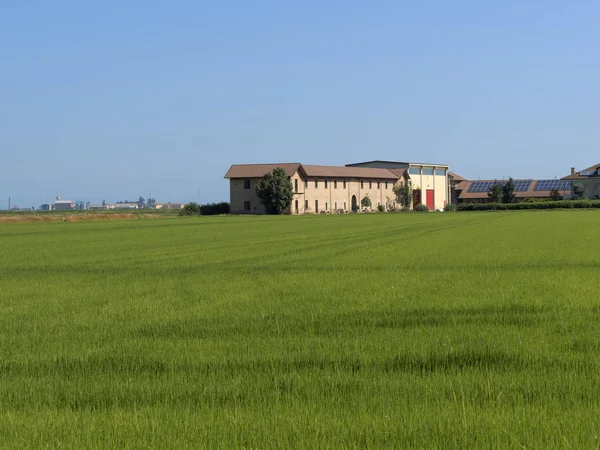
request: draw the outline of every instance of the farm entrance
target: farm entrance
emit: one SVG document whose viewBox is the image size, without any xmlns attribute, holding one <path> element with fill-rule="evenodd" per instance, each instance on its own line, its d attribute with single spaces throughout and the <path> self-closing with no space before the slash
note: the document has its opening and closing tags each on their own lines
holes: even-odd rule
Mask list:
<svg viewBox="0 0 600 450">
<path fill-rule="evenodd" d="M 351 208 L 353 212 L 356 212 L 358 209 L 357 199 L 356 195 L 353 195 L 351 201 Z"/>
</svg>

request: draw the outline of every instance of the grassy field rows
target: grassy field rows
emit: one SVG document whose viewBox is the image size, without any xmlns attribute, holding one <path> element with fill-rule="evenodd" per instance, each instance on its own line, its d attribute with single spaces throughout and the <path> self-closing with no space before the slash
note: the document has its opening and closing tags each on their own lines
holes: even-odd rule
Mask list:
<svg viewBox="0 0 600 450">
<path fill-rule="evenodd" d="M 14 224 L 0 224 L 0 445 L 10 447 L 332 448 L 433 447 L 488 448 L 600 448 L 600 233 L 600 210 L 476 213 L 384 214 L 296 217 L 205 217 Z"/>
</svg>

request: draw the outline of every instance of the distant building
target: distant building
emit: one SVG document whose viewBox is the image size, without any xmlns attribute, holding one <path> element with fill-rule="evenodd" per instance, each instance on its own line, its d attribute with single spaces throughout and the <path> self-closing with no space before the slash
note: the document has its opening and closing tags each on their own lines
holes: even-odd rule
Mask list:
<svg viewBox="0 0 600 450">
<path fill-rule="evenodd" d="M 71 210 L 75 210 L 74 205 L 72 201 L 70 200 L 56 200 L 54 204 L 54 210 L 58 211 Z"/>
<path fill-rule="evenodd" d="M 139 207 L 140 206 L 136 203 L 118 203 L 114 205 L 114 209 L 138 209 Z"/>
<path fill-rule="evenodd" d="M 48 211 L 52 210 L 52 205 L 48 204 L 42 204 L 39 209 L 42 211 Z"/>
<path fill-rule="evenodd" d="M 111 209 L 111 206 L 113 205 L 103 204 L 89 204 L 88 207 L 89 210 L 104 210 Z"/>
<path fill-rule="evenodd" d="M 184 205 L 183 203 L 173 202 L 161 203 L 163 202 L 157 202 L 153 205 L 155 209 L 181 209 L 185 206 Z"/>
</svg>

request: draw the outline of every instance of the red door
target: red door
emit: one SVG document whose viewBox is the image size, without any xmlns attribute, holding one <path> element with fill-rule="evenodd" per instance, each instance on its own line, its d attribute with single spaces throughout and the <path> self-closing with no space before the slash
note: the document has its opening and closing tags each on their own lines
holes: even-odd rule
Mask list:
<svg viewBox="0 0 600 450">
<path fill-rule="evenodd" d="M 426 204 L 429 209 L 432 210 L 435 208 L 434 195 L 434 190 L 426 190 Z"/>
</svg>

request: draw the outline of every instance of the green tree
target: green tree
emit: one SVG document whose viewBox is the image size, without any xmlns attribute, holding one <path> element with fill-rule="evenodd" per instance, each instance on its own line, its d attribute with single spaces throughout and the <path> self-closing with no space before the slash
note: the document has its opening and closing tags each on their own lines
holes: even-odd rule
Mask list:
<svg viewBox="0 0 600 450">
<path fill-rule="evenodd" d="M 515 196 L 514 192 L 515 186 L 512 177 L 509 177 L 508 181 L 503 184 L 502 189 L 502 202 L 505 203 L 514 203 L 515 201 Z"/>
<path fill-rule="evenodd" d="M 364 208 L 368 208 L 370 209 L 372 204 L 368 194 L 361 200 L 361 206 Z"/>
<path fill-rule="evenodd" d="M 281 168 L 275 168 L 272 173 L 266 173 L 256 186 L 256 193 L 261 202 L 264 206 L 268 214 L 283 214 L 291 204 L 293 197 L 293 187 L 291 182 L 286 175 L 285 169 Z"/>
<path fill-rule="evenodd" d="M 573 184 L 572 188 L 573 198 L 576 199 L 583 199 L 585 195 L 585 191 L 583 187 L 581 185 L 577 184 Z"/>
<path fill-rule="evenodd" d="M 563 196 L 557 189 L 553 189 L 552 191 L 551 189 L 550 196 L 551 200 L 556 201 L 558 201 L 563 200 Z"/>
<path fill-rule="evenodd" d="M 392 189 L 396 197 L 397 202 L 404 208 L 410 208 L 411 200 L 413 196 L 413 189 L 411 181 L 406 181 L 404 182 L 400 182 L 394 185 Z"/>
<path fill-rule="evenodd" d="M 502 201 L 503 193 L 503 189 L 502 184 L 496 181 L 495 181 L 489 189 L 488 194 L 488 196 L 493 203 L 501 203 Z"/>
</svg>

